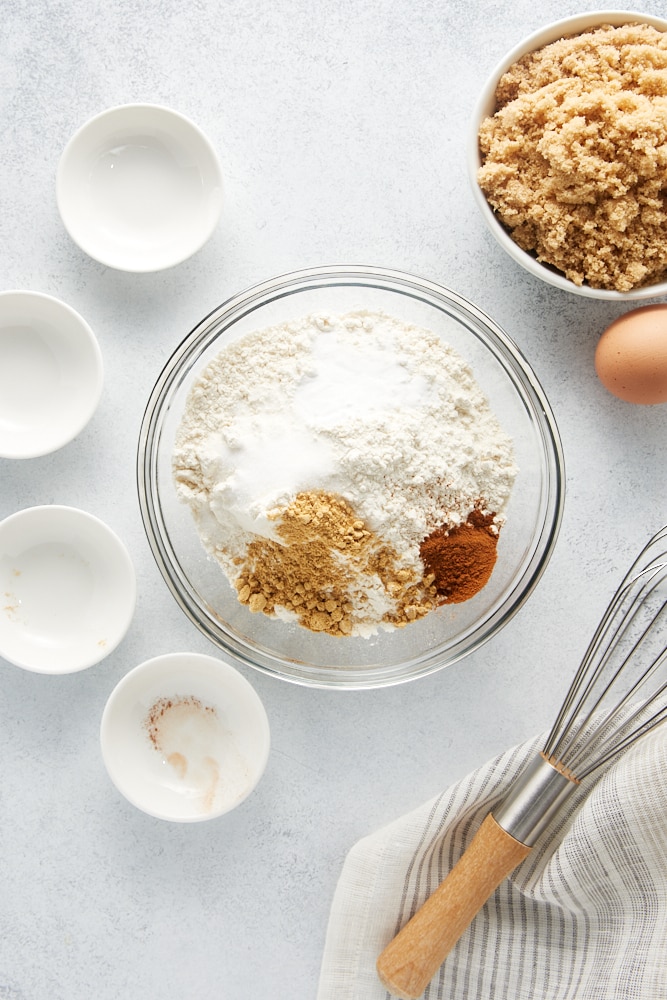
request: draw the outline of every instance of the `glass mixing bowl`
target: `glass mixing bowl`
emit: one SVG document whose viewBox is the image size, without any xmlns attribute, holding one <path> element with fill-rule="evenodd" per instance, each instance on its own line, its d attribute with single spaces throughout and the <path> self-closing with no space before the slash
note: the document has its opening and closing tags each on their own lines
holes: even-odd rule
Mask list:
<svg viewBox="0 0 667 1000">
<path fill-rule="evenodd" d="M 137 465 L 140 506 L 148 540 L 159 568 L 176 601 L 193 623 L 224 653 L 242 663 L 292 682 L 327 688 L 373 688 L 410 680 L 449 666 L 486 642 L 511 619 L 533 590 L 547 564 L 557 538 L 564 502 L 564 466 L 560 440 L 552 411 L 537 378 L 511 339 L 487 315 L 458 295 L 430 281 L 396 271 L 370 267 L 316 267 L 267 280 L 231 298 L 205 317 L 176 349 L 157 380 L 146 407 L 139 438 Z M 190 389 L 215 355 L 240 336 L 318 312 L 340 314 L 360 309 L 381 312 L 437 333 L 465 358 L 504 430 L 512 437 L 519 469 L 498 543 L 496 564 L 489 583 L 467 602 L 442 606 L 407 626 L 370 637 L 339 637 L 313 632 L 297 624 L 253 612 L 240 602 L 217 562 L 204 550 L 189 508 L 178 498 L 172 475 L 174 440 Z"/>
</svg>

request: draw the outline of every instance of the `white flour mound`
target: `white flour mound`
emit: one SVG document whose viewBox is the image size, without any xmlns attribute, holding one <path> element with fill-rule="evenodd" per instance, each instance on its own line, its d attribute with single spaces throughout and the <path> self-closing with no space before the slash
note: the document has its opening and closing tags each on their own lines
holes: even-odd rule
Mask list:
<svg viewBox="0 0 667 1000">
<path fill-rule="evenodd" d="M 496 420 L 466 361 L 435 334 L 380 313 L 355 312 L 341 316 L 317 315 L 248 334 L 226 348 L 210 363 L 191 390 L 177 435 L 173 465 L 178 494 L 191 507 L 204 547 L 216 557 L 233 583 L 249 543 L 258 536 L 276 539 L 275 513 L 304 491 L 325 491 L 343 497 L 373 532 L 391 546 L 411 569 L 422 568 L 418 546 L 436 527 L 463 523 L 474 509 L 494 513 L 499 526 L 517 473 L 511 440 Z"/>
</svg>

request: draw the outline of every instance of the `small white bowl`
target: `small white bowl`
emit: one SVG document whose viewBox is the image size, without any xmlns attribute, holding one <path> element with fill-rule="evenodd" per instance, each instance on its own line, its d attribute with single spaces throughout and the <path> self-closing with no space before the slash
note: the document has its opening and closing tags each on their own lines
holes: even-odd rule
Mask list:
<svg viewBox="0 0 667 1000">
<path fill-rule="evenodd" d="M 580 286 L 520 248 L 496 216 L 477 182 L 477 174 L 481 164 L 478 136 L 480 126 L 484 119 L 493 115 L 496 109 L 495 94 L 499 79 L 512 65 L 529 52 L 535 51 L 565 36 L 578 34 L 603 24 L 618 26 L 632 22 L 642 22 L 667 32 L 667 20 L 637 12 L 617 10 L 596 10 L 558 20 L 533 33 L 518 44 L 499 62 L 486 81 L 472 115 L 472 125 L 469 137 L 467 153 L 468 172 L 474 197 L 486 225 L 499 244 L 513 260 L 534 276 L 558 288 L 581 296 L 611 301 L 640 300 L 667 295 L 667 281 L 641 287 L 625 292 L 593 288 L 585 284 Z"/>
<path fill-rule="evenodd" d="M 263 704 L 251 684 L 232 666 L 211 656 L 191 653 L 174 653 L 155 657 L 134 668 L 119 682 L 109 698 L 102 716 L 100 737 L 103 760 L 114 786 L 137 808 L 157 818 L 181 822 L 194 822 L 215 818 L 237 807 L 253 791 L 265 770 L 270 746 L 269 724 Z"/>
<path fill-rule="evenodd" d="M 80 671 L 100 661 L 113 651 L 127 632 L 134 613 L 136 593 L 134 568 L 125 546 L 109 527 L 91 514 L 72 507 L 48 505 L 23 509 L 0 522 L 0 655 L 15 665 L 38 673 L 61 674 Z"/>
<path fill-rule="evenodd" d="M 210 141 L 191 121 L 169 108 L 148 104 L 131 104 L 108 109 L 84 124 L 68 142 L 59 161 L 56 183 L 57 203 L 62 220 L 73 241 L 92 258 L 110 267 L 131 272 L 151 272 L 174 266 L 194 254 L 211 236 L 219 220 L 222 206 L 222 182 L 219 162 Z"/>
<path fill-rule="evenodd" d="M 101 352 L 93 332 L 81 316 L 65 303 L 49 295 L 30 291 L 5 291 L 0 294 L 0 457 L 20 459 L 37 457 L 53 452 L 71 441 L 86 425 L 96 410 L 103 388 L 103 368 Z"/>
</svg>

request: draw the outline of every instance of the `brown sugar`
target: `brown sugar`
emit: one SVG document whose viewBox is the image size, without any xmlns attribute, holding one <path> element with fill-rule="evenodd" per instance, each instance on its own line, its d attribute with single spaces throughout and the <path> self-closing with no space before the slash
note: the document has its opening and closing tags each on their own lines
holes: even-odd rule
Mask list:
<svg viewBox="0 0 667 1000">
<path fill-rule="evenodd" d="M 496 92 L 496 113 L 481 124 L 479 135 L 482 162 L 477 181 L 494 211 L 520 247 L 565 274 L 574 284 L 623 291 L 666 279 L 667 267 L 667 34 L 647 25 L 633 24 L 616 27 L 607 25 L 553 43 L 515 63 L 500 80 Z"/>
</svg>

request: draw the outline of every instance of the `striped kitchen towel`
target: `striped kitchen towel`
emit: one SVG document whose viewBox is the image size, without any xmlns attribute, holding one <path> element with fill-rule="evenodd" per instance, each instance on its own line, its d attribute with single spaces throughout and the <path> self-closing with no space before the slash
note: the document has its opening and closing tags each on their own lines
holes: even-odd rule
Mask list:
<svg viewBox="0 0 667 1000">
<path fill-rule="evenodd" d="M 579 787 L 528 856 L 485 905 L 446 960 L 423 996 L 432 1000 L 667 1000 L 667 727 L 661 727 L 639 741 L 617 761 Z M 442 880 L 469 843 L 486 814 L 504 797 L 514 777 L 543 745 L 543 737 L 503 753 L 415 811 L 357 843 L 346 858 L 333 899 L 323 958 L 317 1000 L 388 1000 L 389 995 L 376 977 L 375 962 L 382 949 Z"/>
</svg>

